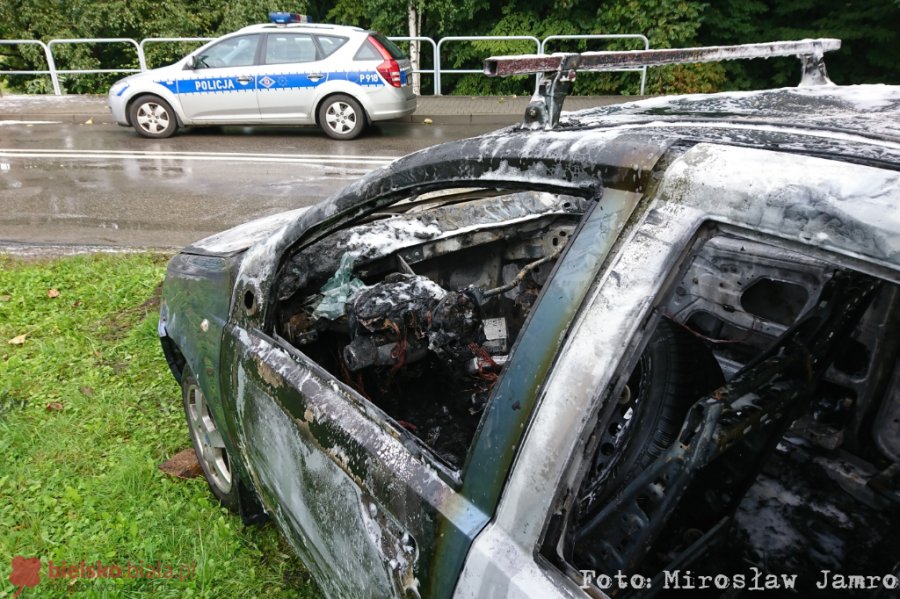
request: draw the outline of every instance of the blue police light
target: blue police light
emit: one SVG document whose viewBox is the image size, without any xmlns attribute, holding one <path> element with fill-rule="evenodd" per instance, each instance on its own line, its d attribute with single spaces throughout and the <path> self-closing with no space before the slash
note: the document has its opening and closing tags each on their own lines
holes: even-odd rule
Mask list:
<svg viewBox="0 0 900 599">
<path fill-rule="evenodd" d="M 301 23 L 311 23 L 312 21 L 307 15 L 303 15 L 298 13 L 272 11 L 274 12 L 269 12 L 269 21 L 276 24 Z"/>
</svg>

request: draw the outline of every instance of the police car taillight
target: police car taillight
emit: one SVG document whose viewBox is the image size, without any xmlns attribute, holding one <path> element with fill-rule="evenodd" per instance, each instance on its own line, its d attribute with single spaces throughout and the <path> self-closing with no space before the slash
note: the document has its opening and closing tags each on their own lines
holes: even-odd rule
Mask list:
<svg viewBox="0 0 900 599">
<path fill-rule="evenodd" d="M 311 23 L 312 21 L 308 16 L 297 13 L 285 12 L 269 12 L 269 21 L 276 24 L 301 23 Z"/>
<path fill-rule="evenodd" d="M 402 83 L 401 70 L 399 65 L 384 46 L 374 37 L 370 35 L 369 41 L 379 52 L 384 60 L 376 69 L 389 84 L 394 87 L 401 87 Z"/>
</svg>

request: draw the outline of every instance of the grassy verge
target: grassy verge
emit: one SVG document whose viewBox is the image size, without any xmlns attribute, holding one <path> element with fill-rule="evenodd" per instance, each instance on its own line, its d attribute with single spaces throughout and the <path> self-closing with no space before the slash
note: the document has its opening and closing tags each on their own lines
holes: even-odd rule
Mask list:
<svg viewBox="0 0 900 599">
<path fill-rule="evenodd" d="M 202 478 L 185 481 L 167 477 L 157 466 L 175 453 L 190 446 L 178 389 L 167 368 L 156 337 L 157 301 L 166 258 L 148 255 L 108 256 L 95 255 L 36 262 L 0 256 L 0 597 L 11 597 L 21 588 L 23 597 L 80 596 L 227 597 L 314 597 L 319 596 L 302 566 L 271 525 L 249 528 L 216 504 Z M 170 565 L 176 578 L 81 579 L 81 561 L 88 565 Z M 40 582 L 32 588 L 21 585 L 23 568 L 17 568 L 19 587 L 10 580 L 13 557 L 40 558 Z M 78 569 L 78 578 L 50 579 L 49 564 L 65 563 Z M 177 580 L 179 566 L 186 568 L 184 578 Z"/>
</svg>

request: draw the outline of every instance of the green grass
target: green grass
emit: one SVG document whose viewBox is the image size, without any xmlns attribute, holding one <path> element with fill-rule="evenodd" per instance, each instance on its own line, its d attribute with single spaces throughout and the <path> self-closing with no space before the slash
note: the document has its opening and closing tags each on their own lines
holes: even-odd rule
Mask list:
<svg viewBox="0 0 900 599">
<path fill-rule="evenodd" d="M 190 446 L 178 389 L 163 359 L 156 335 L 159 284 L 164 274 L 166 257 L 150 255 L 94 255 L 42 261 L 25 261 L 0 255 L 0 597 L 12 597 L 17 588 L 10 580 L 12 557 L 41 558 L 41 581 L 35 588 L 24 588 L 21 597 L 88 596 L 219 597 L 318 597 L 313 582 L 273 526 L 247 527 L 216 503 L 202 478 L 179 480 L 162 473 L 157 466 L 177 452 Z M 81 563 L 164 563 L 194 567 L 193 574 L 183 579 L 48 579 L 48 562 Z M 7 343 L 24 334 L 24 344 Z M 50 289 L 59 290 L 59 297 L 48 297 Z"/>
</svg>

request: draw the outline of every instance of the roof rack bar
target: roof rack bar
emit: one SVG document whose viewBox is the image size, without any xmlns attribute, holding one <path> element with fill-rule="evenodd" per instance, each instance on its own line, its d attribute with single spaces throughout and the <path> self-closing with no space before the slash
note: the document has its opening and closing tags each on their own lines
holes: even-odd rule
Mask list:
<svg viewBox="0 0 900 599">
<path fill-rule="evenodd" d="M 602 71 L 676 64 L 715 62 L 727 60 L 797 56 L 802 62 L 801 86 L 830 84 L 822 57 L 825 52 L 840 49 L 840 39 L 822 38 L 791 41 L 738 45 L 672 49 L 570 53 L 557 53 L 550 55 L 523 55 L 490 57 L 484 61 L 484 74 L 490 77 L 543 73 L 537 90 L 527 108 L 523 122 L 523 127 L 552 129 L 558 122 L 564 99 L 570 91 L 577 71 Z"/>
<path fill-rule="evenodd" d="M 782 56 L 820 55 L 825 52 L 839 49 L 842 43 L 839 39 L 822 38 L 787 42 L 778 42 L 725 46 L 625 51 L 580 52 L 578 71 L 600 71 L 618 69 L 625 67 L 659 66 L 673 64 L 716 62 L 728 60 L 777 57 Z M 560 53 L 549 55 L 527 55 L 491 57 L 485 60 L 484 74 L 491 77 L 557 71 L 565 54 Z"/>
</svg>

